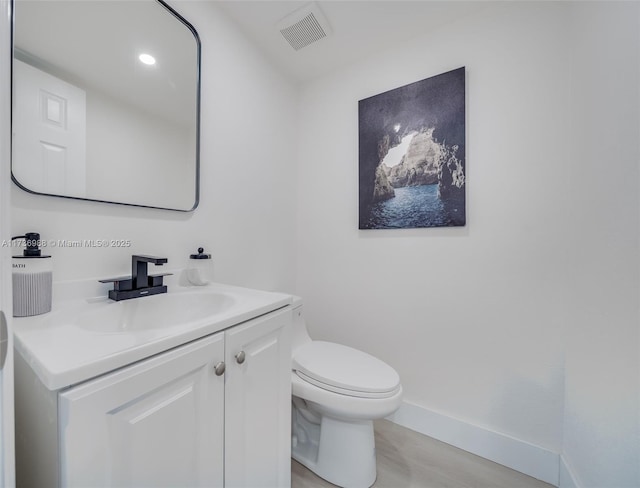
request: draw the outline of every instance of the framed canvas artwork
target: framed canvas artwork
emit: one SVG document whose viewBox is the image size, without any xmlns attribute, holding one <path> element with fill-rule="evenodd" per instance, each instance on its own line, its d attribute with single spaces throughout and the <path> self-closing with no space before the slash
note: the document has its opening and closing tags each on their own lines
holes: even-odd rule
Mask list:
<svg viewBox="0 0 640 488">
<path fill-rule="evenodd" d="M 465 67 L 457 69 L 382 93 L 359 101 L 359 229 L 417 228 L 428 227 L 461 226 L 466 225 L 465 96 Z"/>
</svg>

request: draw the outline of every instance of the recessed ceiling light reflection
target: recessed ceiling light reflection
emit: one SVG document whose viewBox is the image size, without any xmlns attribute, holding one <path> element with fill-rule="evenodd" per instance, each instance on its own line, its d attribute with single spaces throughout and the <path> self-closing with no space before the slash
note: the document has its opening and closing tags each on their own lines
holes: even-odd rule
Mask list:
<svg viewBox="0 0 640 488">
<path fill-rule="evenodd" d="M 139 55 L 139 60 L 144 64 L 149 65 L 153 65 L 156 63 L 156 59 L 152 56 L 148 54 L 144 53 Z"/>
</svg>

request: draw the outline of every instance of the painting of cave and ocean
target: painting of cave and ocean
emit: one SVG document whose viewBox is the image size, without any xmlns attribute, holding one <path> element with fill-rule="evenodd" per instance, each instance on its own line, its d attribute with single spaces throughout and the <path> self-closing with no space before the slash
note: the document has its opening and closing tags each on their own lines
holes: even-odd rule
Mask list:
<svg viewBox="0 0 640 488">
<path fill-rule="evenodd" d="M 465 207 L 466 174 L 465 161 L 465 67 L 454 70 L 404 86 L 359 101 L 359 229 L 416 228 L 450 226 L 464 226 L 466 222 Z"/>
</svg>

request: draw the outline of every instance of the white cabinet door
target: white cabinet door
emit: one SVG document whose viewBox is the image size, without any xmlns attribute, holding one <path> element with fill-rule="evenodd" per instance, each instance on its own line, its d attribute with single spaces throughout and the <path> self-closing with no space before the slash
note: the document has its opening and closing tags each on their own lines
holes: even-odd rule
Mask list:
<svg viewBox="0 0 640 488">
<path fill-rule="evenodd" d="M 225 361 L 227 365 L 225 400 L 225 488 L 250 487 L 290 487 L 290 464 L 291 346 L 291 309 L 286 309 L 232 328 L 225 332 Z M 244 362 L 241 357 L 240 353 L 244 353 Z"/>
<path fill-rule="evenodd" d="M 224 375 L 216 376 L 214 369 L 215 364 L 224 359 L 224 334 L 222 332 L 140 362 L 74 388 L 59 395 L 61 486 L 127 486 L 131 487 L 198 486 L 223 487 L 224 447 Z"/>
</svg>

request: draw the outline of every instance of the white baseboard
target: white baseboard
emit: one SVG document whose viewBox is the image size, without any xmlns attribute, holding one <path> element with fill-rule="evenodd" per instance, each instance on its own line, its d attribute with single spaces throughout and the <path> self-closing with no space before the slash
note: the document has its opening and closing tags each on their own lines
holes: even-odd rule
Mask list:
<svg viewBox="0 0 640 488">
<path fill-rule="evenodd" d="M 398 411 L 386 418 L 393 422 L 441 441 L 551 484 L 559 487 L 560 459 L 559 454 L 521 440 L 480 427 L 424 408 L 404 401 Z M 578 486 L 566 484 L 566 488 L 578 488 Z"/>
<path fill-rule="evenodd" d="M 573 472 L 566 459 L 561 454 L 560 459 L 559 486 L 561 488 L 580 488 L 581 485 L 577 482 L 577 478 Z"/>
</svg>

